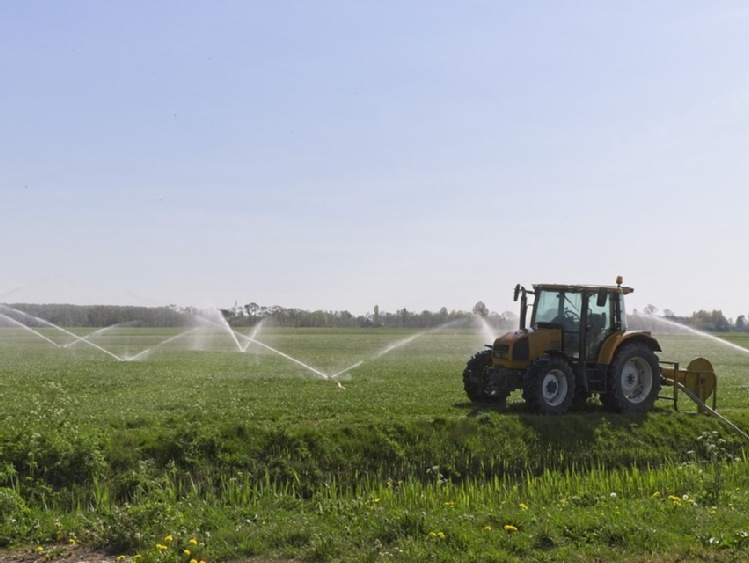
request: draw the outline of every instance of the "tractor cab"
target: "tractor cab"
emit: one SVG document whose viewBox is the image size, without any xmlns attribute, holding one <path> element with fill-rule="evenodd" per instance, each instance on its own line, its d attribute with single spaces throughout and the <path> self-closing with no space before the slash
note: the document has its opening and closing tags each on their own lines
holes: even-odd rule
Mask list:
<svg viewBox="0 0 749 563">
<path fill-rule="evenodd" d="M 543 349 L 538 352 L 560 352 L 567 356 L 573 363 L 596 364 L 602 345 L 609 334 L 626 331 L 626 315 L 622 296 L 632 292 L 632 288 L 618 286 L 600 286 L 536 284 L 531 291 L 517 285 L 515 295 L 522 295 L 521 306 L 521 329 L 529 328 L 528 332 L 532 334 L 531 339 L 536 340 Z M 529 312 L 528 295 L 535 296 Z M 530 324 L 527 323 L 527 316 L 530 311 Z"/>
</svg>

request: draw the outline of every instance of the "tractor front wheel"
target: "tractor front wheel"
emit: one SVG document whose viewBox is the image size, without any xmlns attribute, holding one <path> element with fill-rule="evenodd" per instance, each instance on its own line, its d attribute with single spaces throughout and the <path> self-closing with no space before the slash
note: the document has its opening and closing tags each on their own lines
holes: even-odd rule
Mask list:
<svg viewBox="0 0 749 563">
<path fill-rule="evenodd" d="M 569 409 L 573 399 L 575 387 L 575 382 L 572 370 L 569 364 L 564 358 L 558 357 L 543 356 L 530 366 L 524 379 L 523 396 L 527 405 L 531 410 L 544 414 L 562 414 Z"/>
<path fill-rule="evenodd" d="M 485 403 L 504 403 L 509 393 L 491 384 L 487 372 L 492 364 L 491 350 L 484 350 L 473 355 L 468 361 L 463 373 L 464 388 L 469 399 L 474 402 Z"/>
<path fill-rule="evenodd" d="M 623 345 L 616 353 L 608 370 L 607 391 L 601 397 L 603 404 L 608 410 L 621 413 L 640 413 L 649 411 L 657 398 L 661 387 L 661 377 L 659 360 L 651 348 L 644 343 L 632 343 Z"/>
</svg>

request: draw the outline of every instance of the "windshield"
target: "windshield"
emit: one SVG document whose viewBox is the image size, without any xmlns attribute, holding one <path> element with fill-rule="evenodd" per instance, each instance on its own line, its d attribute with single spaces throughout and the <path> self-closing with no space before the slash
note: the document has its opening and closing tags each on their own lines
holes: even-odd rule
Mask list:
<svg viewBox="0 0 749 563">
<path fill-rule="evenodd" d="M 578 293 L 573 293 L 561 291 L 542 290 L 537 292 L 532 321 L 531 326 L 535 329 L 539 323 L 555 323 L 567 325 L 579 323 L 581 307 L 581 295 Z"/>
</svg>

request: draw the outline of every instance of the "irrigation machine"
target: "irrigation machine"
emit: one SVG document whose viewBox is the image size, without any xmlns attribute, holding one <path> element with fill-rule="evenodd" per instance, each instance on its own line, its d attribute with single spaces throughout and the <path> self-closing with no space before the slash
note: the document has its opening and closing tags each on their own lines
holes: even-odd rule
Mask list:
<svg viewBox="0 0 749 563">
<path fill-rule="evenodd" d="M 518 284 L 514 289 L 514 301 L 520 300 L 520 327 L 497 338 L 492 344 L 469 359 L 463 373 L 464 388 L 471 401 L 504 404 L 512 390 L 521 389 L 523 398 L 532 411 L 547 414 L 560 414 L 585 402 L 596 393 L 607 410 L 624 413 L 649 411 L 665 386 L 673 386 L 673 396 L 666 397 L 677 407 L 678 390 L 683 391 L 703 409 L 709 409 L 705 403 L 711 396 L 714 413 L 717 388 L 716 376 L 709 361 L 701 357 L 691 361 L 685 370 L 676 362 L 661 361 L 656 354 L 662 349 L 650 331 L 627 330 L 624 296 L 633 292 L 633 287 L 622 286 L 623 280 L 619 275 L 614 286 L 539 284 L 528 289 Z"/>
</svg>

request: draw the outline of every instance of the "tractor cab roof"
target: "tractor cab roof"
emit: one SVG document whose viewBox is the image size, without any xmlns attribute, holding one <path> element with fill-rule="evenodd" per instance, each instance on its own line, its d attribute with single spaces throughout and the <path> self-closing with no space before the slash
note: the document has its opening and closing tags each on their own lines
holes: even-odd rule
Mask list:
<svg viewBox="0 0 749 563">
<path fill-rule="evenodd" d="M 633 292 L 635 288 L 624 286 L 586 285 L 581 285 L 577 284 L 573 285 L 557 284 L 532 284 L 535 291 L 543 290 L 562 291 L 577 293 L 595 293 L 604 288 L 610 293 L 616 293 L 629 294 Z"/>
</svg>

